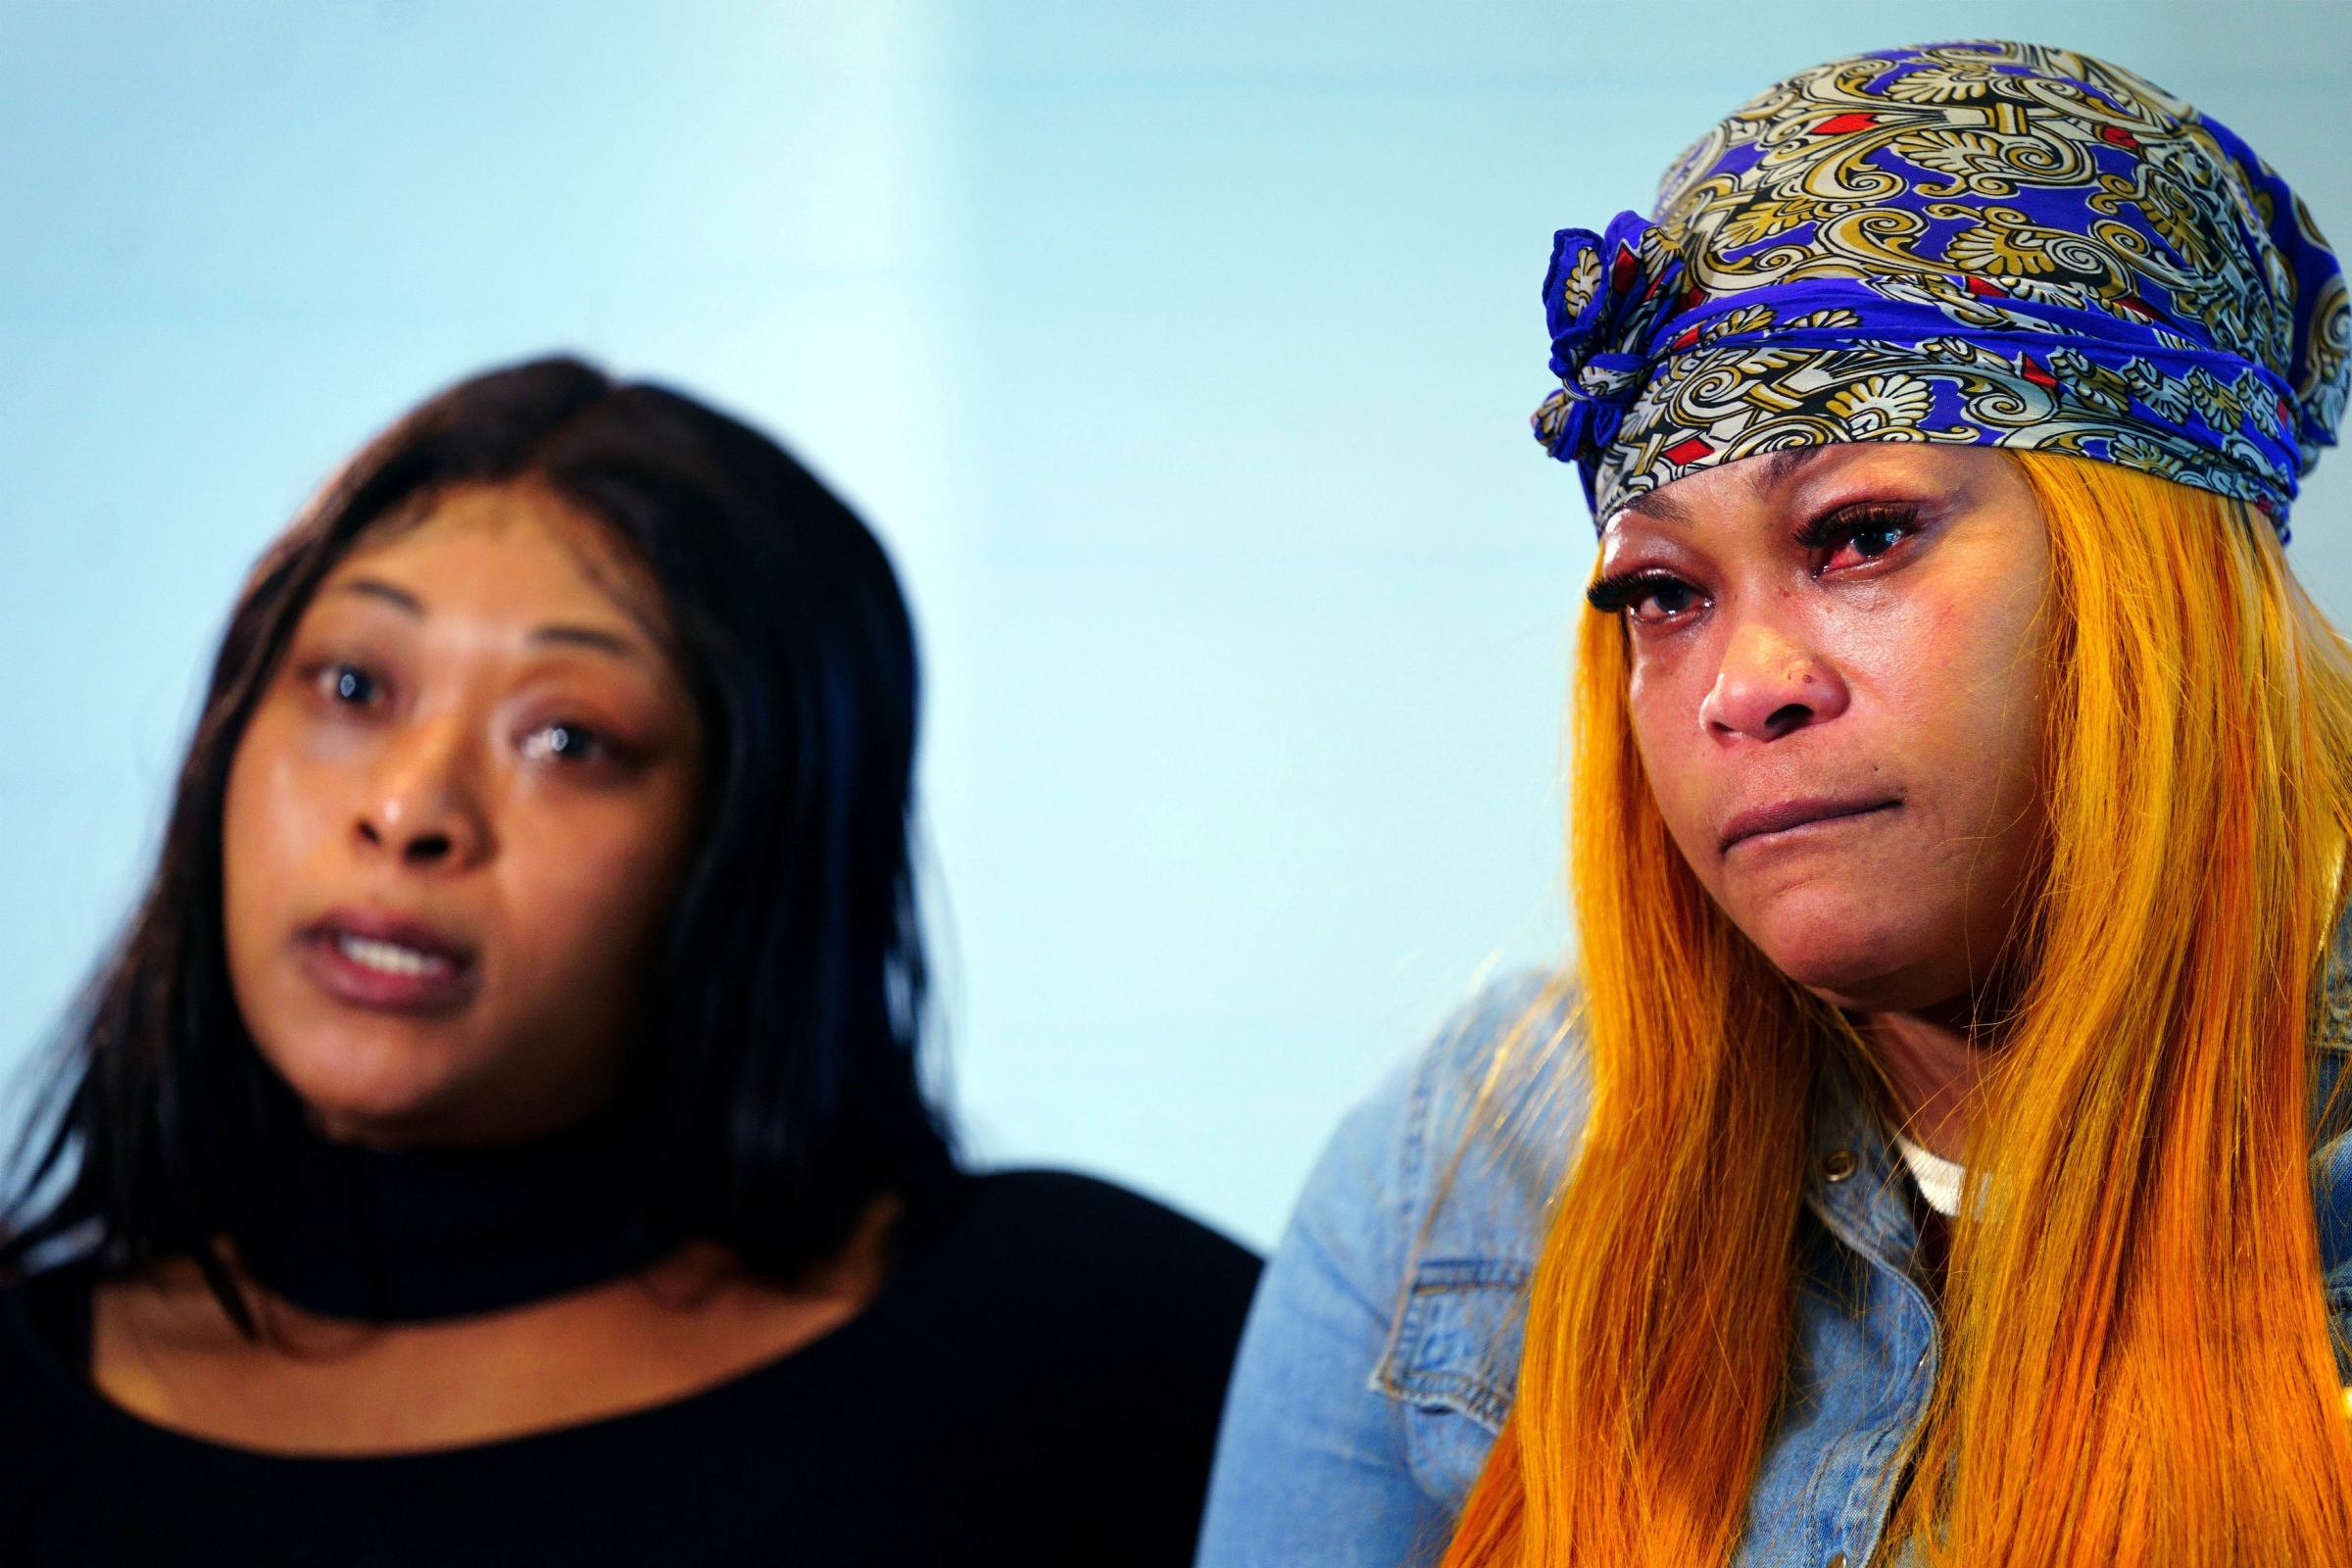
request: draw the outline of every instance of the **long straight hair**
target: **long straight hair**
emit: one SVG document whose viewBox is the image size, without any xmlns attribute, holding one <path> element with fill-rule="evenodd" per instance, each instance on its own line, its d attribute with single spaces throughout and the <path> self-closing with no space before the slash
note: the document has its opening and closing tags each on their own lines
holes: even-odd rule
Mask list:
<svg viewBox="0 0 2352 1568">
<path fill-rule="evenodd" d="M 2020 452 L 2051 543 L 2041 772 L 2048 825 L 2008 959 L 2019 979 L 1977 1129 L 1950 1255 L 1944 1351 L 1922 1428 L 1897 1461 L 1912 1477 L 1888 1535 L 1932 1565 L 2089 1568 L 2342 1562 L 2352 1550 L 2352 1446 L 2324 1300 L 2311 1171 L 2311 1043 L 2352 824 L 2352 659 L 2287 569 L 2269 524 L 2243 505 L 2108 464 Z M 1447 1568 L 1595 1562 L 1685 1567 L 1729 1561 L 1786 1385 L 1807 1104 L 1828 1053 L 1859 1049 L 1845 1022 L 1778 974 L 1707 898 L 1668 838 L 1634 748 L 1621 626 L 1595 613 L 1581 628 L 1575 699 L 1572 878 L 1593 1091 L 1592 1113 L 1533 1285 L 1515 1406 L 1456 1527 Z"/>
<path fill-rule="evenodd" d="M 19 1180 L 0 1199 L 0 1273 L 56 1242 L 95 1230 L 109 1265 L 130 1271 L 168 1257 L 194 1256 L 232 1318 L 249 1327 L 241 1292 L 219 1262 L 219 1240 L 259 1250 L 285 1217 L 300 1105 L 256 1051 L 229 987 L 222 924 L 221 816 L 229 768 L 247 725 L 318 584 L 355 545 L 457 486 L 526 483 L 554 492 L 643 562 L 665 597 L 710 749 L 698 845 L 650 964 L 622 1113 L 638 1152 L 642 1222 L 723 1242 L 759 1271 L 789 1278 L 837 1247 L 877 1193 L 927 1201 L 954 1176 L 951 1141 L 919 1082 L 925 974 L 908 836 L 918 673 L 911 622 L 886 554 L 858 518 L 772 439 L 692 398 L 554 357 L 472 376 L 431 397 L 363 447 L 266 553 L 232 610 L 181 770 L 151 885 L 73 1021 Z"/>
</svg>

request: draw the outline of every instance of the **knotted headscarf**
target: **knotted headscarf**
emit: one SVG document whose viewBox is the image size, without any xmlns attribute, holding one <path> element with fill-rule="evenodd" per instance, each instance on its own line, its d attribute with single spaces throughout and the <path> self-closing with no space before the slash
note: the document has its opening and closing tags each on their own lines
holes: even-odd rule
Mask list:
<svg viewBox="0 0 2352 1568">
<path fill-rule="evenodd" d="M 1783 448 L 1859 440 L 1927 441 L 2051 450 L 2108 461 L 2256 504 L 2283 537 L 2299 478 L 2335 438 L 2352 373 L 2352 306 L 2335 257 L 2289 186 L 2228 128 L 2132 74 L 2074 52 L 2001 41 L 1894 49 L 1828 63 L 1773 87 L 1710 130 L 1667 172 L 1651 220 L 1624 212 L 1602 232 L 1559 230 L 1544 288 L 1558 390 L 1536 413 L 1536 434 L 1556 457 L 1579 464 L 1597 526 L 1634 497 L 1702 467 Z"/>
</svg>

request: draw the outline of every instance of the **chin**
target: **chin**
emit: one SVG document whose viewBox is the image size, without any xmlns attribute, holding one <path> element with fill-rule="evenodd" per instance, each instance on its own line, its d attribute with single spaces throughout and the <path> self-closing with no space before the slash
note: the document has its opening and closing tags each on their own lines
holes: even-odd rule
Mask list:
<svg viewBox="0 0 2352 1568">
<path fill-rule="evenodd" d="M 446 1060 L 415 1044 L 346 1036 L 287 1043 L 281 1048 L 263 1047 L 264 1056 L 329 1136 L 363 1143 L 401 1142 L 435 1120 L 436 1108 L 446 1097 Z"/>
<path fill-rule="evenodd" d="M 1927 971 L 1940 967 L 1947 954 L 1934 939 L 1936 924 L 1917 909 L 1889 909 L 1889 897 L 1811 888 L 1785 894 L 1765 908 L 1734 919 L 1775 967 L 1794 983 L 1837 1006 L 1865 1011 L 1904 1010 L 1941 1001 L 1950 988 L 1934 985 Z"/>
</svg>

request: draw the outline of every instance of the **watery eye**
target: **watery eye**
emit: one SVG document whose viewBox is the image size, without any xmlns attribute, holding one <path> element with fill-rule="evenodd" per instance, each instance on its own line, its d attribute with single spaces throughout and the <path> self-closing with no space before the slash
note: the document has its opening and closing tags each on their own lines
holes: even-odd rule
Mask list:
<svg viewBox="0 0 2352 1568">
<path fill-rule="evenodd" d="M 1823 565 L 1825 569 L 1859 566 L 1884 558 L 1899 544 L 1910 530 L 1905 525 L 1889 523 L 1871 523 L 1849 530 L 1836 542 Z"/>
<path fill-rule="evenodd" d="M 1636 620 L 1654 621 L 1671 618 L 1694 607 L 1698 601 L 1697 593 L 1690 585 L 1669 579 L 1662 579 L 1644 587 L 1638 597 L 1628 602 L 1628 611 Z"/>
<path fill-rule="evenodd" d="M 606 749 L 604 739 L 595 731 L 576 723 L 557 722 L 540 726 L 524 738 L 523 749 L 525 756 L 534 760 L 551 760 L 568 761 L 588 761 L 602 755 Z"/>
<path fill-rule="evenodd" d="M 1914 508 L 1848 508 L 1805 525 L 1795 534 L 1795 543 L 1803 550 L 1822 553 L 1818 570 L 1843 569 L 1875 562 L 1894 552 L 1919 529 Z"/>
<path fill-rule="evenodd" d="M 1679 621 L 1686 614 L 1704 606 L 1704 592 L 1663 570 L 1654 568 L 1635 568 L 1607 575 L 1594 582 L 1587 591 L 1587 601 L 1594 611 L 1610 615 L 1622 614 L 1629 620 L 1649 626 Z"/>
</svg>

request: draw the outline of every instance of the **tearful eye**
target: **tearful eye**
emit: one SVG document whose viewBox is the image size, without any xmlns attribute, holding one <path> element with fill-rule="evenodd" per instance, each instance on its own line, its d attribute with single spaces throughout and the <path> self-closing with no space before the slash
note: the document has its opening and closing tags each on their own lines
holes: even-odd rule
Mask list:
<svg viewBox="0 0 2352 1568">
<path fill-rule="evenodd" d="M 1653 622 L 1672 618 L 1695 607 L 1699 601 L 1696 591 L 1688 584 L 1670 579 L 1658 579 L 1645 587 L 1637 598 L 1630 601 L 1627 608 L 1633 619 Z"/>
<path fill-rule="evenodd" d="M 533 760 L 548 760 L 578 762 L 596 760 L 606 754 L 609 745 L 601 735 L 584 725 L 568 722 L 556 722 L 540 726 L 525 737 L 522 748 L 525 756 Z"/>
<path fill-rule="evenodd" d="M 1867 505 L 1842 509 L 1808 523 L 1796 531 L 1794 543 L 1803 550 L 1820 553 L 1818 571 L 1838 570 L 1871 564 L 1889 556 L 1919 531 L 1918 508 L 1911 506 Z"/>
<path fill-rule="evenodd" d="M 1608 615 L 1624 614 L 1630 621 L 1642 624 L 1661 625 L 1675 621 L 1705 604 L 1705 596 L 1699 589 L 1660 569 L 1642 567 L 1608 574 L 1593 583 L 1587 591 L 1587 599 L 1592 610 Z"/>
<path fill-rule="evenodd" d="M 1871 523 L 1848 531 L 1838 541 L 1823 564 L 1823 569 L 1858 566 L 1880 560 L 1895 549 L 1910 531 L 1907 527 L 1895 524 Z"/>
</svg>

